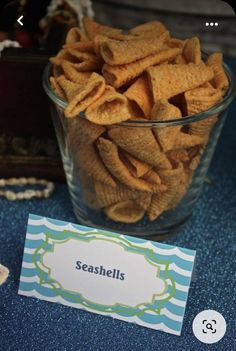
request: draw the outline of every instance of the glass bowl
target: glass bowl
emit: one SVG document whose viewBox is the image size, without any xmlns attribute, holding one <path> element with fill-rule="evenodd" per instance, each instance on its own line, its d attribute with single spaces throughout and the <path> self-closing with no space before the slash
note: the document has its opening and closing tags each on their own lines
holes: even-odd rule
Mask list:
<svg viewBox="0 0 236 351">
<path fill-rule="evenodd" d="M 52 65 L 48 64 L 44 71 L 43 80 L 43 86 L 51 102 L 51 109 L 52 117 L 59 145 L 67 181 L 68 187 L 72 202 L 74 211 L 79 223 L 94 227 L 131 235 L 146 237 L 153 239 L 163 239 L 180 230 L 193 213 L 194 207 L 199 196 L 219 137 L 225 120 L 227 116 L 229 106 L 235 95 L 235 84 L 231 70 L 225 63 L 224 68 L 229 80 L 229 87 L 221 102 L 206 111 L 193 115 L 173 120 L 163 121 L 147 120 L 143 121 L 139 120 L 130 120 L 113 126 L 109 126 L 109 129 L 118 127 L 124 130 L 131 127 L 133 131 L 141 129 L 144 133 L 148 129 L 154 131 L 160 128 L 169 128 L 175 126 L 180 126 L 184 129 L 194 128 L 202 121 L 214 121 L 210 130 L 204 146 L 187 150 L 189 155 L 188 168 L 190 167 L 190 171 L 188 175 L 188 181 L 183 192 L 183 185 L 181 181 L 176 183 L 174 190 L 175 193 L 170 202 L 162 213 L 155 219 L 148 216 L 146 210 L 144 215 L 134 223 L 125 223 L 122 221 L 112 220 L 106 215 L 107 211 L 104 207 L 104 203 L 97 204 L 95 183 L 96 179 L 84 170 L 83 160 L 77 156 L 77 152 L 70 141 L 70 133 L 75 127 L 75 119 L 69 119 L 64 116 L 64 111 L 67 105 L 66 101 L 63 100 L 57 96 L 51 87 L 49 79 Z M 135 201 L 138 207 L 144 208 L 145 199 L 136 197 Z M 117 200 L 110 199 L 107 203 L 111 212 L 113 204 L 108 203 Z M 104 195 L 109 190 L 107 185 L 103 184 Z M 85 117 L 82 112 L 76 119 L 84 119 Z M 172 167 L 178 169 L 178 164 Z M 131 194 L 132 201 L 134 201 L 133 194 Z M 121 194 L 119 199 L 123 200 Z"/>
</svg>

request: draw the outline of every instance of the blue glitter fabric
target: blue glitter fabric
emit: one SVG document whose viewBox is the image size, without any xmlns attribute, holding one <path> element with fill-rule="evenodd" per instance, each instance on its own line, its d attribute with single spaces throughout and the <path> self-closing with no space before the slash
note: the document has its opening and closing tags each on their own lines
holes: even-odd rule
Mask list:
<svg viewBox="0 0 236 351">
<path fill-rule="evenodd" d="M 236 165 L 235 161 L 236 149 L 236 102 L 234 102 L 219 141 L 211 167 L 208 174 L 213 184 L 205 184 L 202 194 L 198 202 L 193 216 L 185 228 L 181 233 L 167 241 L 167 243 L 197 250 L 196 282 L 192 283 L 188 300 L 182 333 L 180 337 L 149 329 L 140 326 L 57 304 L 17 295 L 28 213 L 29 212 L 68 221 L 76 222 L 66 185 L 62 184 L 56 184 L 56 191 L 50 199 L 12 202 L 0 198 L 0 262 L 10 268 L 10 276 L 5 284 L 0 287 L 0 351 L 6 351 L 10 350 L 19 351 L 29 350 L 34 351 L 91 350 L 95 351 L 104 350 L 138 350 L 142 351 L 163 350 L 218 350 L 231 351 L 236 350 L 235 326 L 236 304 L 235 283 L 236 273 L 236 246 L 235 242 L 236 230 Z M 192 322 L 197 313 L 206 309 L 214 309 L 221 313 L 226 320 L 227 330 L 223 339 L 216 344 L 208 345 L 202 343 L 196 339 L 192 332 Z M 231 66 L 236 70 L 236 61 L 230 61 Z"/>
</svg>

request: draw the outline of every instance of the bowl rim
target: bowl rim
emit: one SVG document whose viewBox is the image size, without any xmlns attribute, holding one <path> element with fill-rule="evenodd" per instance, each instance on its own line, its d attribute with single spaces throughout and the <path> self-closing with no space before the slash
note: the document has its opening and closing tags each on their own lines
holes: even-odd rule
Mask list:
<svg viewBox="0 0 236 351">
<path fill-rule="evenodd" d="M 236 80 L 232 71 L 227 64 L 223 61 L 223 66 L 228 78 L 229 82 L 229 87 L 224 96 L 222 101 L 219 102 L 209 109 L 193 115 L 170 120 L 163 121 L 151 120 L 141 120 L 143 121 L 133 119 L 118 123 L 112 126 L 147 127 L 163 127 L 179 125 L 184 125 L 206 119 L 207 118 L 220 113 L 226 109 L 232 102 L 236 95 Z M 52 88 L 49 80 L 52 64 L 49 62 L 46 66 L 43 73 L 43 79 L 42 81 L 44 90 L 48 96 L 55 104 L 64 109 L 68 106 L 66 101 L 57 96 Z M 84 112 L 83 112 L 78 115 L 83 118 L 86 118 Z M 204 57 L 208 54 L 204 53 Z"/>
</svg>

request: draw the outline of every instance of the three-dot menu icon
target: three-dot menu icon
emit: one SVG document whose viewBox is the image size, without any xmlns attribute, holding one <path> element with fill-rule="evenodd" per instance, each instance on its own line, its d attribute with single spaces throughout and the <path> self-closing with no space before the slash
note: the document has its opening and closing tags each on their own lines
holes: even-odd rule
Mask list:
<svg viewBox="0 0 236 351">
<path fill-rule="evenodd" d="M 205 23 L 206 27 L 210 27 L 208 26 L 212 27 L 216 26 L 216 27 L 220 24 L 217 22 L 207 22 Z"/>
</svg>

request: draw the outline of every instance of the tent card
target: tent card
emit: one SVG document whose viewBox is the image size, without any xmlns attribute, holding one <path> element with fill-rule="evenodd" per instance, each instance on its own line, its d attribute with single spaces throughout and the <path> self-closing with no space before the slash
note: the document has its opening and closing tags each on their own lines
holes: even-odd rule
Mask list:
<svg viewBox="0 0 236 351">
<path fill-rule="evenodd" d="M 30 296 L 52 302 L 56 302 L 73 307 L 108 316 L 177 335 L 180 335 L 184 316 L 195 256 L 195 251 L 101 230 L 47 218 L 30 214 L 28 223 L 19 288 L 19 294 Z"/>
</svg>

